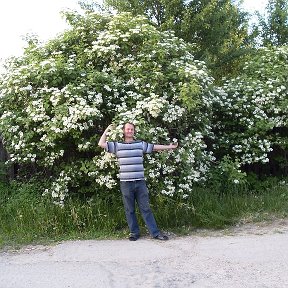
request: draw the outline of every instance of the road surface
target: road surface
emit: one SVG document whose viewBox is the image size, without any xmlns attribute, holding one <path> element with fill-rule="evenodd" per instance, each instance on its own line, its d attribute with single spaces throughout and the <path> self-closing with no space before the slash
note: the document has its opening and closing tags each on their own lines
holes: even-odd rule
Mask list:
<svg viewBox="0 0 288 288">
<path fill-rule="evenodd" d="M 194 288 L 217 287 L 238 288 L 242 287 L 281 288 L 288 287 L 288 222 L 283 220 L 263 226 L 251 225 L 216 232 L 210 231 L 197 231 L 189 236 L 182 237 L 172 236 L 169 241 L 163 242 L 147 238 L 141 238 L 134 243 L 127 240 L 105 240 L 69 241 L 47 246 L 27 246 L 15 251 L 0 251 L 0 288 L 116 288 L 134 288 L 141 287 L 150 288 L 196 287 Z"/>
</svg>

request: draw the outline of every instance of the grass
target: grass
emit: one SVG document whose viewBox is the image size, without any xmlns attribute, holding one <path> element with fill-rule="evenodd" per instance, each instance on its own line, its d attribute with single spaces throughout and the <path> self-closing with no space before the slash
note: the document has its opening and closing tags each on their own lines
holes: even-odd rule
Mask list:
<svg viewBox="0 0 288 288">
<path fill-rule="evenodd" d="M 41 196 L 41 183 L 21 183 L 11 182 L 10 184 L 0 183 L 0 248 L 9 246 L 17 247 L 17 245 L 42 243 L 46 244 L 55 241 L 74 239 L 113 239 L 126 237 L 128 233 L 120 192 L 108 194 L 104 196 L 96 195 L 88 200 L 76 198 L 68 200 L 63 208 L 52 204 L 50 200 Z M 261 221 L 277 217 L 282 218 L 288 216 L 288 185 L 284 181 L 281 185 L 278 179 L 270 179 L 233 191 L 231 189 L 224 193 L 211 188 L 195 187 L 188 199 L 172 198 L 161 195 L 151 195 L 151 205 L 159 227 L 163 230 L 173 232 L 179 235 L 187 234 L 196 228 L 224 228 L 248 219 L 252 221 Z M 147 233 L 144 223 L 139 215 L 139 220 L 143 234 Z"/>
<path fill-rule="evenodd" d="M 276 187 L 258 194 L 254 193 L 248 194 L 238 194 L 234 195 L 230 194 L 220 196 L 207 189 L 197 189 L 186 204 L 181 204 L 177 203 L 164 205 L 165 213 L 160 212 L 156 214 L 161 220 L 162 227 L 179 232 L 188 230 L 192 227 L 197 228 L 207 228 L 218 229 L 237 224 L 244 221 L 244 219 L 249 219 L 249 221 L 262 221 L 277 217 L 282 218 L 288 217 L 288 192 L 287 188 L 280 189 Z"/>
</svg>

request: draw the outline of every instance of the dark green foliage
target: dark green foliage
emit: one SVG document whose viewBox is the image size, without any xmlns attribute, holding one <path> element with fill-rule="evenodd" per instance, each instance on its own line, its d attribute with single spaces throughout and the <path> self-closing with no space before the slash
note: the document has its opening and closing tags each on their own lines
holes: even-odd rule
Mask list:
<svg viewBox="0 0 288 288">
<path fill-rule="evenodd" d="M 129 0 L 125 1 L 117 0 L 105 0 L 106 5 L 112 7 L 118 11 L 128 11 L 135 15 L 144 14 L 162 30 L 173 30 L 177 36 L 194 45 L 194 53 L 197 59 L 205 61 L 216 79 L 235 73 L 243 55 L 247 54 L 249 50 L 250 39 L 248 31 L 248 13 L 241 10 L 237 1 L 225 0 L 184 1 L 180 0 Z"/>
<path fill-rule="evenodd" d="M 258 19 L 258 24 L 254 25 L 254 29 L 253 33 L 255 34 L 255 39 L 257 39 L 256 45 L 268 46 L 280 46 L 288 44 L 288 2 L 285 0 L 269 0 L 264 13 L 257 13 Z"/>
</svg>

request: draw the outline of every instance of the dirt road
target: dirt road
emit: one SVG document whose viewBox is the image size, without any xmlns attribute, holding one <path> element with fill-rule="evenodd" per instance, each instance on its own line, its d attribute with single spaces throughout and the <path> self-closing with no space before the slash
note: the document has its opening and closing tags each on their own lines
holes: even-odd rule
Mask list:
<svg viewBox="0 0 288 288">
<path fill-rule="evenodd" d="M 172 237 L 168 242 L 160 242 L 147 238 L 142 238 L 135 242 L 131 242 L 127 240 L 83 241 L 70 241 L 51 246 L 33 246 L 25 247 L 18 251 L 0 251 L 0 288 L 106 288 L 151 287 L 155 288 L 190 287 L 234 287 L 258 287 L 281 288 L 288 287 L 288 222 L 284 220 L 262 226 L 248 225 L 230 230 L 214 232 L 202 231 L 186 237 Z"/>
</svg>

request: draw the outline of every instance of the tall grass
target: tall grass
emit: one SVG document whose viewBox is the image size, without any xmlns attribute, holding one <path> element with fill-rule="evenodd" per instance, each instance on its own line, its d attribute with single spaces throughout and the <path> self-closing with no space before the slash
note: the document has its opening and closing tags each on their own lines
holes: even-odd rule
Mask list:
<svg viewBox="0 0 288 288">
<path fill-rule="evenodd" d="M 254 222 L 277 218 L 288 217 L 288 181 L 281 181 L 276 178 L 270 178 L 266 180 L 254 180 L 241 186 L 236 185 L 226 186 L 224 190 L 214 186 L 204 187 L 199 186 L 194 188 L 188 199 L 174 198 L 166 197 L 162 195 L 151 195 L 151 204 L 159 225 L 163 229 L 176 232 L 181 234 L 190 232 L 195 228 L 210 228 L 217 229 L 245 222 Z"/>
<path fill-rule="evenodd" d="M 120 192 L 101 195 L 96 194 L 89 199 L 81 198 L 70 198 L 62 208 L 52 203 L 50 199 L 41 196 L 41 183 L 37 182 L 20 183 L 12 182 L 9 184 L 0 182 L 0 246 L 30 243 L 45 243 L 56 240 L 78 239 L 113 238 L 125 237 L 128 233 L 121 196 Z M 195 187 L 188 199 L 178 198 L 173 198 L 157 194 L 151 194 L 151 205 L 159 227 L 164 230 L 180 234 L 185 233 L 194 228 L 220 228 L 240 222 L 244 220 L 259 221 L 272 217 L 286 217 L 288 213 L 288 184 L 284 182 L 280 183 L 278 179 L 270 179 L 245 186 L 240 189 L 231 189 L 224 192 L 210 187 Z M 139 220 L 143 234 L 147 233 L 144 223 L 139 215 Z"/>
<path fill-rule="evenodd" d="M 163 196 L 158 195 L 154 200 L 153 203 L 157 209 L 158 216 L 161 220 L 162 227 L 169 229 L 175 229 L 181 232 L 181 226 L 185 232 L 189 227 L 204 228 L 221 228 L 241 222 L 250 221 L 260 221 L 270 219 L 277 217 L 288 217 L 288 182 L 283 181 L 273 178 L 264 181 L 260 181 L 240 188 L 231 186 L 230 189 L 224 192 L 210 187 L 196 187 L 187 200 L 174 200 L 167 198 L 163 201 Z"/>
<path fill-rule="evenodd" d="M 0 245 L 11 244 L 33 243 L 52 240 L 77 239 L 117 237 L 121 237 L 125 232 L 126 224 L 123 215 L 123 210 L 121 200 L 119 195 L 110 195 L 104 198 L 96 196 L 88 201 L 77 199 L 71 199 L 66 201 L 63 208 L 52 203 L 50 199 L 43 198 L 40 193 L 40 188 L 34 183 L 29 183 L 20 185 L 14 184 L 0 186 L 0 203 L 1 207 L 0 214 Z"/>
</svg>

